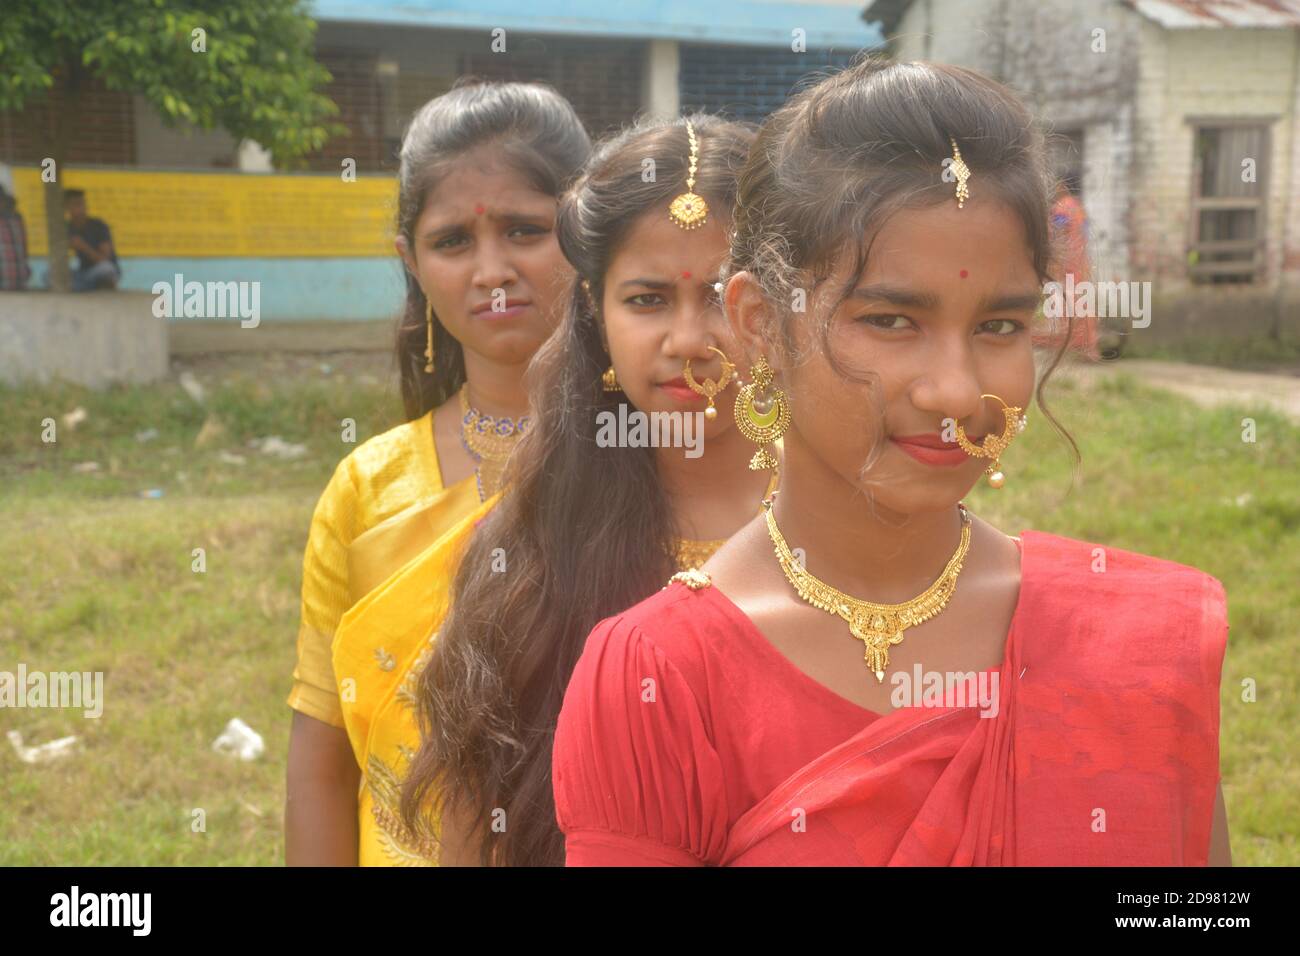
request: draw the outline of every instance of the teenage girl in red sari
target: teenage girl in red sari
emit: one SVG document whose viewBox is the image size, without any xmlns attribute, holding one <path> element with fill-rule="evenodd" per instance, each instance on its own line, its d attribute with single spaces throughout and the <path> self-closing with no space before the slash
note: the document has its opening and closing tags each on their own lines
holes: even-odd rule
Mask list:
<svg viewBox="0 0 1300 956">
<path fill-rule="evenodd" d="M 741 179 L 725 309 L 746 354 L 732 357 L 750 382 L 735 403 L 738 425 L 761 446 L 784 434 L 781 489 L 771 509 L 743 528 L 697 573 L 678 574 L 664 590 L 594 628 L 568 687 L 552 751 L 554 792 L 569 865 L 1195 865 L 1231 863 L 1218 772 L 1219 681 L 1227 629 L 1224 592 L 1218 580 L 1192 567 L 1032 530 L 1011 538 L 960 505 L 982 473 L 1014 495 L 1014 440 L 1036 388 L 1030 325 L 1050 270 L 1049 195 L 1041 142 L 1023 105 L 999 84 L 959 67 L 866 62 L 793 98 L 764 124 Z M 974 699 L 928 691 L 932 686 L 978 689 Z"/>
</svg>

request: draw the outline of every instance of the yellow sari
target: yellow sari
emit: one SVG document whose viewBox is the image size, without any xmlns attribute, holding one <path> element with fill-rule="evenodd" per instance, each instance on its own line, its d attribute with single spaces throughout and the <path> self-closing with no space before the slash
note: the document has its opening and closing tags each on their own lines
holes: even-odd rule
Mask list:
<svg viewBox="0 0 1300 956">
<path fill-rule="evenodd" d="M 297 711 L 342 729 L 344 721 L 331 661 L 331 645 L 344 612 L 376 585 L 386 579 L 431 539 L 414 548 L 415 538 L 393 535 L 391 521 L 397 516 L 430 504 L 449 522 L 463 516 L 480 504 L 472 476 L 445 489 L 433 437 L 432 412 L 396 427 L 360 445 L 339 464 L 315 507 L 304 555 L 300 626 L 297 641 L 297 659 L 288 704 Z"/>
<path fill-rule="evenodd" d="M 360 643 L 358 654 L 352 654 L 348 642 L 337 643 L 349 610 L 371 591 L 393 577 L 402 567 L 445 536 L 457 534 L 467 517 L 483 515 L 489 505 L 480 501 L 474 475 L 445 488 L 435 446 L 431 413 L 390 430 L 359 446 L 341 462 L 315 508 L 304 559 L 301 620 L 294 683 L 287 702 L 297 711 L 347 731 L 363 773 L 360 813 L 361 833 L 360 862 L 402 862 L 405 849 L 393 846 L 376 831 L 368 781 L 374 780 L 385 793 L 393 791 L 377 757 L 369 772 L 363 756 L 370 750 L 358 701 L 367 701 L 391 689 L 386 678 L 403 676 L 405 670 L 392 674 L 398 659 L 409 665 L 418 654 L 412 652 L 377 660 L 383 642 Z M 432 590 L 438 600 L 447 595 L 450 584 Z M 375 745 L 375 753 L 388 753 L 389 749 Z M 434 606 L 432 600 L 412 611 Z"/>
<path fill-rule="evenodd" d="M 360 544 L 382 546 L 391 557 L 409 553 L 417 541 L 433 541 L 387 580 L 372 589 L 345 613 L 333 640 L 332 667 L 339 680 L 342 715 L 362 776 L 359 794 L 359 864 L 365 866 L 437 864 L 437 834 L 430 824 L 413 833 L 400 820 L 399 802 L 402 778 L 418 744 L 415 687 L 449 605 L 456 570 L 475 527 L 499 500 L 500 493 L 479 504 L 473 477 L 468 481 L 476 506 L 464 514 L 436 502 L 395 517 L 389 525 L 379 527 L 373 541 Z"/>
</svg>

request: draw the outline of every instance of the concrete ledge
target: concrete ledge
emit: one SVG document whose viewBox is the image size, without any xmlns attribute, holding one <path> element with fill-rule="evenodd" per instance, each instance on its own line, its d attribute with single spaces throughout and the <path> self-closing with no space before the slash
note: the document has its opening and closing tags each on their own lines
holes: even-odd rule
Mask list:
<svg viewBox="0 0 1300 956">
<path fill-rule="evenodd" d="M 106 291 L 77 293 L 25 292 L 0 292 L 0 382 L 11 384 L 28 381 L 47 382 L 55 378 L 100 389 L 114 383 L 144 383 L 157 381 L 167 376 L 169 365 L 167 321 L 152 315 L 153 295 L 143 292 Z"/>
<path fill-rule="evenodd" d="M 1293 339 L 1300 335 L 1300 313 L 1286 295 L 1280 296 L 1275 286 L 1224 284 L 1186 287 L 1177 291 L 1154 295 L 1151 304 L 1151 324 L 1149 328 L 1132 331 L 1133 335 L 1153 344 L 1173 344 L 1193 339 L 1226 340 L 1242 340 L 1267 337 L 1276 326 L 1282 338 Z"/>
<path fill-rule="evenodd" d="M 169 322 L 171 355 L 180 356 L 214 353 L 283 351 L 288 352 L 391 351 L 395 348 L 396 320 L 360 321 L 323 320 L 319 321 L 263 321 L 254 328 L 241 328 L 238 320 L 175 319 Z"/>
</svg>

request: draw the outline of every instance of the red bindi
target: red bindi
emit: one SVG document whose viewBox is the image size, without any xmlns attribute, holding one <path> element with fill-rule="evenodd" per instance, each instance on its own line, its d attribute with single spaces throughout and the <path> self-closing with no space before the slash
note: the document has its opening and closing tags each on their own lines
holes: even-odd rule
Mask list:
<svg viewBox="0 0 1300 956">
<path fill-rule="evenodd" d="M 683 271 L 681 278 L 684 279 L 690 279 L 692 274 L 688 271 Z"/>
<path fill-rule="evenodd" d="M 960 277 L 964 279 L 968 277 L 968 272 L 965 268 L 960 271 Z"/>
<path fill-rule="evenodd" d="M 482 215 L 485 211 L 485 207 L 481 204 L 476 204 L 475 209 L 475 213 L 478 215 Z"/>
</svg>

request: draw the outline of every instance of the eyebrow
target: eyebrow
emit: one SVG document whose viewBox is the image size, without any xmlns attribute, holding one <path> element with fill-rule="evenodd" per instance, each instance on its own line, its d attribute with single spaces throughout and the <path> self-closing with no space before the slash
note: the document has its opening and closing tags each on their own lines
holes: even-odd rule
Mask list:
<svg viewBox="0 0 1300 956">
<path fill-rule="evenodd" d="M 644 286 L 655 290 L 670 288 L 672 283 L 665 280 L 645 278 L 635 278 L 620 282 L 617 288 L 620 290 L 631 286 Z"/>
<path fill-rule="evenodd" d="M 502 213 L 486 213 L 486 218 L 499 222 L 520 222 L 538 224 L 546 224 L 551 222 L 554 216 L 543 213 L 527 213 L 515 211 L 510 211 Z M 442 235 L 464 227 L 474 220 L 468 219 L 447 221 L 432 226 L 422 234 L 423 239 Z"/>
<path fill-rule="evenodd" d="M 933 293 L 923 292 L 885 284 L 876 284 L 855 288 L 850 294 L 850 298 L 871 301 L 883 301 L 894 305 L 927 309 L 936 309 L 939 304 L 938 299 Z"/>
<path fill-rule="evenodd" d="M 629 286 L 643 286 L 657 290 L 670 288 L 675 285 L 675 280 L 670 280 L 643 278 L 635 278 L 622 281 L 617 287 L 619 290 Z M 710 287 L 718 281 L 716 275 L 715 277 L 700 280 Z"/>
<path fill-rule="evenodd" d="M 870 301 L 883 301 L 898 306 L 934 310 L 939 307 L 939 299 L 932 293 L 883 284 L 855 288 L 848 298 Z M 995 295 L 981 299 L 978 304 L 978 311 L 982 313 L 1036 309 L 1042 301 L 1042 294 L 1036 292 Z"/>
</svg>

